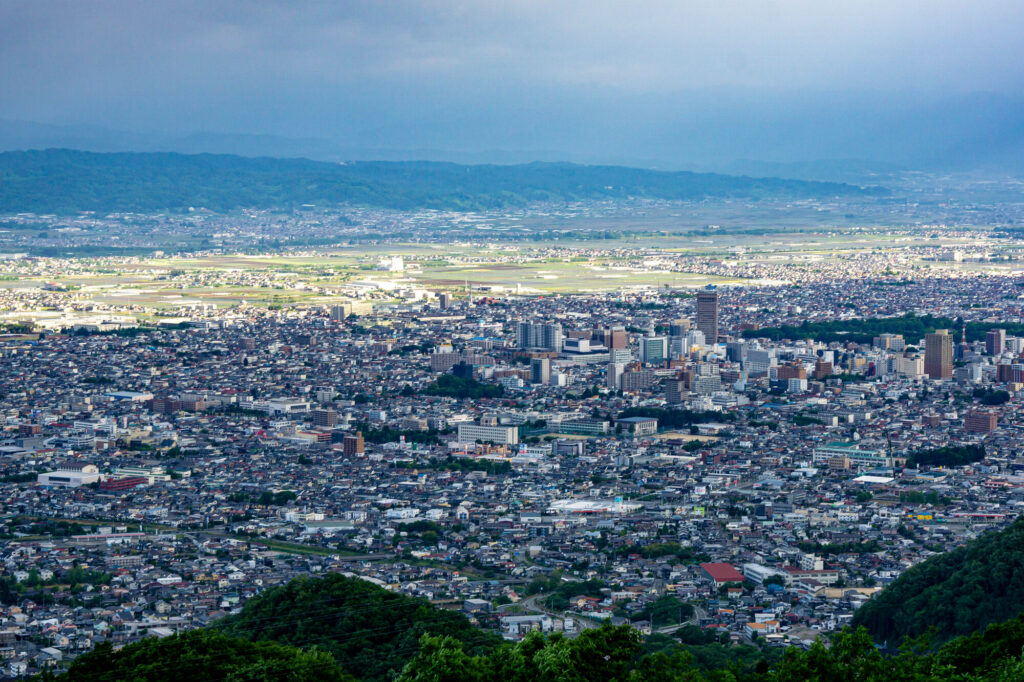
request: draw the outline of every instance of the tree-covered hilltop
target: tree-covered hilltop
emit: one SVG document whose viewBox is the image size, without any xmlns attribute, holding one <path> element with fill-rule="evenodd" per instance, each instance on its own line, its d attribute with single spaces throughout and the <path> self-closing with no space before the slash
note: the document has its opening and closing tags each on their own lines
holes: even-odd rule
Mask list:
<svg viewBox="0 0 1024 682">
<path fill-rule="evenodd" d="M 183 682 L 189 680 L 236 682 L 250 682 L 276 680 L 291 682 L 355 682 L 355 678 L 343 672 L 331 655 L 323 651 L 307 650 L 271 642 L 255 642 L 231 637 L 209 630 L 195 630 L 163 639 L 149 638 L 125 647 L 116 653 L 108 642 L 100 644 L 94 650 L 75 659 L 66 673 L 59 678 L 63 682 L 110 682 L 114 680 L 157 682 Z"/>
<path fill-rule="evenodd" d="M 852 319 L 823 322 L 805 322 L 797 326 L 789 325 L 742 331 L 743 338 L 767 338 L 772 340 L 793 339 L 813 339 L 824 343 L 839 342 L 871 343 L 873 338 L 883 333 L 902 334 L 909 345 L 915 343 L 927 334 L 939 329 L 948 329 L 958 337 L 963 321 L 929 315 L 918 316 L 909 313 L 899 317 Z M 967 322 L 966 327 L 968 341 L 984 340 L 986 332 L 992 329 L 1003 328 L 1011 335 L 1024 335 L 1024 323 L 995 323 Z"/>
<path fill-rule="evenodd" d="M 339 164 L 297 159 L 251 158 L 226 155 L 158 153 L 97 153 L 60 149 L 0 153 L 0 213 L 34 212 L 67 214 L 82 211 L 180 211 L 196 206 L 219 212 L 240 208 L 287 208 L 310 204 L 325 206 L 351 204 L 405 210 L 424 208 L 474 210 L 519 206 L 532 202 L 644 198 L 674 200 L 697 200 L 705 198 L 815 198 L 885 194 L 881 188 L 861 188 L 849 184 L 683 172 L 668 172 L 610 166 L 584 166 L 565 163 L 536 163 L 509 166 L 419 162 L 358 162 Z"/>
<path fill-rule="evenodd" d="M 993 623 L 1009 620 L 1024 612 L 1024 519 L 1019 519 L 1004 530 L 985 534 L 967 545 L 928 559 L 907 570 L 894 582 L 854 613 L 853 626 L 865 626 L 877 641 L 896 645 L 906 637 L 917 637 L 934 627 L 939 641 L 974 633 Z"/>
<path fill-rule="evenodd" d="M 215 624 L 216 629 L 228 635 L 259 641 L 270 641 L 302 647 L 314 646 L 333 655 L 339 665 L 365 682 L 389 682 L 418 651 L 420 638 L 423 634 L 452 636 L 474 654 L 486 653 L 501 642 L 500 636 L 473 627 L 462 614 L 433 607 L 428 601 L 394 593 L 366 581 L 331 573 L 322 578 L 298 578 L 282 586 L 269 589 L 247 602 L 239 614 L 226 617 Z"/>
</svg>

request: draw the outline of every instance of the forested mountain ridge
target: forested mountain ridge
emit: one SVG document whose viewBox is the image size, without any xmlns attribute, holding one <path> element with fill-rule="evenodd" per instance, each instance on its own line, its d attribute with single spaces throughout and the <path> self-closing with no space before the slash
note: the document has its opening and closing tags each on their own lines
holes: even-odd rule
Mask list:
<svg viewBox="0 0 1024 682">
<path fill-rule="evenodd" d="M 523 206 L 532 202 L 640 198 L 674 200 L 714 198 L 817 198 L 884 195 L 884 188 L 864 188 L 842 183 L 731 176 L 707 173 L 657 171 L 614 166 L 587 166 L 564 163 L 535 163 L 519 165 L 464 165 L 436 162 L 356 162 L 340 164 L 298 159 L 252 158 L 227 155 L 160 153 L 96 153 L 62 149 L 0 153 L 0 213 L 22 212 L 71 214 L 83 211 L 114 212 L 182 211 L 196 207 L 220 212 L 243 208 L 291 208 L 309 204 L 324 206 L 347 204 L 402 210 L 424 209 L 477 210 Z"/>
<path fill-rule="evenodd" d="M 330 574 L 320 578 L 298 578 L 284 585 L 268 589 L 248 602 L 239 614 L 225 617 L 212 627 L 227 635 L 257 641 L 269 641 L 301 647 L 313 646 L 332 655 L 342 669 L 353 673 L 365 682 L 384 682 L 392 679 L 418 651 L 422 635 L 443 635 L 455 638 L 469 653 L 484 654 L 500 644 L 502 640 L 498 635 L 473 627 L 462 613 L 436 608 L 424 599 L 415 599 L 386 590 L 366 581 L 337 574 Z"/>
<path fill-rule="evenodd" d="M 906 637 L 918 637 L 934 627 L 938 641 L 975 633 L 991 624 L 1009 620 L 1024 612 L 1024 519 L 1019 519 L 1002 531 L 986 533 L 967 545 L 930 558 L 905 571 L 897 580 L 855 612 L 852 625 L 866 627 L 877 641 L 897 645 Z"/>
</svg>

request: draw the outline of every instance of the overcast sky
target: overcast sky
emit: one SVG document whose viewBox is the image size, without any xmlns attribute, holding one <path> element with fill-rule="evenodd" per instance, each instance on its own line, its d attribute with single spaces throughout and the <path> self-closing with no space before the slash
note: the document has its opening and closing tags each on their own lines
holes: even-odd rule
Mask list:
<svg viewBox="0 0 1024 682">
<path fill-rule="evenodd" d="M 321 2 L 181 0 L 0 0 L 0 118 L 59 124 L 94 124 L 116 129 L 163 132 L 213 131 L 320 137 L 385 145 L 438 146 L 450 135 L 455 146 L 502 146 L 502 128 L 512 128 L 509 145 L 524 144 L 524 119 L 544 129 L 562 122 L 571 133 L 573 112 L 589 107 L 620 107 L 642 120 L 671 102 L 730 96 L 747 108 L 781 102 L 805 108 L 827 107 L 836 98 L 907 103 L 987 93 L 1014 98 L 1024 95 L 1024 2 L 928 0 L 749 0 L 677 0 L 624 2 L 535 0 Z M 538 149 L 558 140 L 538 135 Z M 509 108 L 517 109 L 516 120 L 503 120 Z"/>
</svg>

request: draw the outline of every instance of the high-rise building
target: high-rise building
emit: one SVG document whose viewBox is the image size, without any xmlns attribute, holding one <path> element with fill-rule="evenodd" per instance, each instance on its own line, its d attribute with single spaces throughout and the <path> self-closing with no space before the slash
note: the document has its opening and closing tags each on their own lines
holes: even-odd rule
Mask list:
<svg viewBox="0 0 1024 682">
<path fill-rule="evenodd" d="M 464 361 L 455 364 L 452 368 L 452 373 L 453 375 L 462 379 L 470 379 L 474 378 L 474 366 Z"/>
<path fill-rule="evenodd" d="M 440 310 L 446 310 L 450 307 L 451 301 L 451 294 L 446 292 L 442 292 L 438 294 L 439 306 Z"/>
<path fill-rule="evenodd" d="M 633 361 L 631 349 L 625 348 L 609 349 L 609 362 L 626 365 Z"/>
<path fill-rule="evenodd" d="M 1005 348 L 1006 342 L 1006 329 L 992 329 L 987 332 L 985 340 L 986 348 L 986 352 L 991 355 L 998 355 L 1002 353 Z"/>
<path fill-rule="evenodd" d="M 610 349 L 623 349 L 627 347 L 628 341 L 627 333 L 624 327 L 620 326 L 616 326 L 609 329 L 604 330 L 603 335 L 604 345 Z"/>
<path fill-rule="evenodd" d="M 710 346 L 718 343 L 718 326 L 719 308 L 718 293 L 714 284 L 709 286 L 697 293 L 697 310 L 696 321 L 697 329 L 703 332 L 706 341 Z"/>
<path fill-rule="evenodd" d="M 610 362 L 607 366 L 607 387 L 612 390 L 616 391 L 621 389 L 621 378 L 624 372 L 626 366 L 624 363 Z"/>
<path fill-rule="evenodd" d="M 536 348 L 559 352 L 562 350 L 563 336 L 562 326 L 558 323 L 549 324 L 518 322 L 516 328 L 516 343 L 519 348 Z"/>
<path fill-rule="evenodd" d="M 531 383 L 536 384 L 542 384 L 546 385 L 550 383 L 551 375 L 551 362 L 549 358 L 533 358 L 531 361 Z"/>
<path fill-rule="evenodd" d="M 814 370 L 814 378 L 818 380 L 827 379 L 833 375 L 833 367 L 832 363 L 819 358 L 816 362 Z"/>
<path fill-rule="evenodd" d="M 744 342 L 734 342 L 726 343 L 726 353 L 728 361 L 741 363 L 746 360 L 748 348 L 748 344 Z"/>
<path fill-rule="evenodd" d="M 668 359 L 668 343 L 666 337 L 646 337 L 641 340 L 641 361 L 646 364 L 660 365 L 665 363 Z"/>
<path fill-rule="evenodd" d="M 364 453 L 365 447 L 364 437 L 361 432 L 357 432 L 354 435 L 350 434 L 345 435 L 343 441 L 343 452 L 345 456 L 353 456 Z"/>
<path fill-rule="evenodd" d="M 353 311 L 353 306 L 350 304 L 339 304 L 330 307 L 330 316 L 332 321 L 339 322 L 345 321 Z"/>
<path fill-rule="evenodd" d="M 665 400 L 671 404 L 683 403 L 688 393 L 685 380 L 681 379 L 668 379 L 665 383 Z"/>
<path fill-rule="evenodd" d="M 952 378 L 954 343 L 953 336 L 949 334 L 948 330 L 941 329 L 925 335 L 925 372 L 931 379 L 943 379 Z"/>
<path fill-rule="evenodd" d="M 672 321 L 670 324 L 670 336 L 677 337 L 685 336 L 690 331 L 691 325 L 690 320 L 686 318 L 680 318 Z"/>
</svg>

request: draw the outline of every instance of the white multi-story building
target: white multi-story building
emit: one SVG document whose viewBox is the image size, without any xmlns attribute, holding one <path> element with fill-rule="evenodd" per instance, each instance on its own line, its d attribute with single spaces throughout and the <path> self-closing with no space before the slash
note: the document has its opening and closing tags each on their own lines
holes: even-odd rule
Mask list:
<svg viewBox="0 0 1024 682">
<path fill-rule="evenodd" d="M 459 424 L 457 435 L 457 442 L 461 444 L 474 443 L 478 441 L 487 442 L 503 445 L 517 445 L 519 441 L 518 426 L 486 426 L 475 424 Z"/>
</svg>

